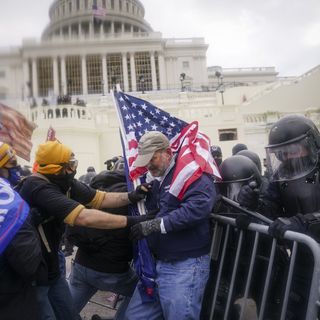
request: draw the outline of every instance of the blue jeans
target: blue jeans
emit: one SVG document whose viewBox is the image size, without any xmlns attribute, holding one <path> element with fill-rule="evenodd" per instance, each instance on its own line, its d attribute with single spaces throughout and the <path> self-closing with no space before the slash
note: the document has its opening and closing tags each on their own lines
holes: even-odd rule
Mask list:
<svg viewBox="0 0 320 320">
<path fill-rule="evenodd" d="M 76 312 L 79 313 L 91 298 L 98 290 L 105 291 L 110 291 L 114 293 L 122 295 L 125 297 L 118 309 L 114 319 L 123 319 L 126 309 L 137 283 L 138 279 L 133 270 L 131 269 L 124 273 L 102 273 L 75 263 L 72 267 L 69 282 L 70 291 L 74 301 Z"/>
<path fill-rule="evenodd" d="M 62 276 L 49 286 L 41 286 L 37 287 L 37 300 L 39 308 L 40 318 L 42 320 L 72 320 L 77 318 L 69 288 L 66 279 Z"/>
<path fill-rule="evenodd" d="M 157 289 L 157 301 L 143 304 L 137 287 L 132 297 L 126 312 L 126 319 L 131 320 L 180 320 L 184 319 L 195 320 L 199 319 L 201 309 L 201 305 L 205 286 L 208 279 L 210 262 L 209 255 L 205 255 L 197 258 L 191 258 L 181 261 L 171 262 L 157 261 L 156 264 L 157 275 L 156 279 Z"/>
</svg>

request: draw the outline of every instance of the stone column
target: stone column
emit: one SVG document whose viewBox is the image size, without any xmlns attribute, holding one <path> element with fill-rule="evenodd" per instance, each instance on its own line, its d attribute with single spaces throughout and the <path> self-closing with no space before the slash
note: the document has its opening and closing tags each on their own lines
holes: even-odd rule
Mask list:
<svg viewBox="0 0 320 320">
<path fill-rule="evenodd" d="M 155 91 L 157 90 L 157 82 L 156 71 L 155 58 L 153 50 L 152 52 L 150 52 L 151 65 L 152 81 L 152 90 Z"/>
<path fill-rule="evenodd" d="M 94 34 L 94 30 L 93 21 L 90 21 L 89 24 L 89 34 L 90 38 L 92 38 Z"/>
<path fill-rule="evenodd" d="M 163 53 L 162 52 L 158 52 L 158 56 L 159 70 L 160 86 L 160 90 L 164 90 L 167 89 L 167 85 L 166 80 L 167 76 L 166 71 L 166 67 Z"/>
<path fill-rule="evenodd" d="M 122 34 L 126 33 L 125 32 L 125 25 L 123 22 L 121 25 L 122 30 Z"/>
<path fill-rule="evenodd" d="M 108 83 L 107 66 L 106 59 L 106 55 L 104 55 L 106 54 L 102 55 L 102 71 L 104 87 L 104 92 L 103 92 L 104 94 L 109 92 Z"/>
<path fill-rule="evenodd" d="M 30 78 L 29 63 L 28 59 L 23 61 L 23 86 L 22 84 L 23 98 L 24 100 L 29 97 L 31 93 L 30 90 Z"/>
<path fill-rule="evenodd" d="M 58 64 L 57 57 L 53 57 L 53 86 L 54 94 L 55 96 L 59 95 L 59 87 L 58 70 Z"/>
<path fill-rule="evenodd" d="M 37 60 L 34 58 L 32 61 L 32 79 L 33 97 L 38 97 L 38 82 L 37 65 Z"/>
<path fill-rule="evenodd" d="M 100 25 L 100 37 L 102 38 L 104 35 L 104 22 L 102 21 Z"/>
<path fill-rule="evenodd" d="M 123 74 L 124 86 L 123 90 L 126 91 L 130 90 L 129 89 L 128 73 L 127 62 L 127 53 L 122 53 L 122 64 Z"/>
<path fill-rule="evenodd" d="M 86 56 L 82 56 L 81 60 L 82 62 L 82 81 L 83 95 L 87 95 L 88 93 L 87 75 L 86 60 Z"/>
<path fill-rule="evenodd" d="M 72 36 L 72 27 L 70 24 L 68 28 L 68 33 L 70 39 Z"/>
<path fill-rule="evenodd" d="M 82 27 L 80 22 L 78 25 L 78 36 L 79 38 L 82 37 Z"/>
<path fill-rule="evenodd" d="M 111 33 L 112 35 L 116 32 L 115 31 L 114 21 L 111 21 Z"/>
<path fill-rule="evenodd" d="M 65 57 L 63 56 L 59 59 L 61 59 L 61 82 L 62 90 L 61 94 L 64 95 L 68 94 L 67 93 L 67 87 L 66 72 L 66 68 Z"/>
<path fill-rule="evenodd" d="M 135 65 L 134 52 L 131 52 L 130 55 L 130 61 L 131 77 L 132 87 L 132 91 L 136 91 L 137 90 L 136 79 L 136 72 Z"/>
</svg>

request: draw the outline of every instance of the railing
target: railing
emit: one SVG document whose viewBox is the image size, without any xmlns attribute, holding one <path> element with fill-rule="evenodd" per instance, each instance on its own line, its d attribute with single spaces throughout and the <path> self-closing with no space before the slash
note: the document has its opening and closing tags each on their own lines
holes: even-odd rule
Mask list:
<svg viewBox="0 0 320 320">
<path fill-rule="evenodd" d="M 90 112 L 88 112 L 87 108 L 83 106 L 65 105 L 60 105 L 56 106 L 43 106 L 31 108 L 30 113 L 31 121 L 38 122 L 36 121 L 47 119 L 57 119 L 62 118 L 82 120 L 91 120 L 92 116 Z"/>
<path fill-rule="evenodd" d="M 248 67 L 244 68 L 221 68 L 223 74 L 245 72 L 261 72 L 276 73 L 275 68 L 276 67 Z M 212 71 L 216 71 L 219 67 L 213 66 L 214 67 L 209 67 L 208 70 Z"/>
<path fill-rule="evenodd" d="M 250 319 L 288 319 L 288 314 L 294 310 L 294 319 L 303 319 L 310 320 L 317 319 L 319 304 L 320 248 L 319 244 L 309 236 L 299 233 L 287 231 L 284 237 L 285 241 L 279 242 L 267 234 L 268 226 L 251 223 L 246 231 L 236 227 L 235 219 L 213 214 L 212 217 L 215 224 L 211 253 L 212 259 L 211 284 L 210 314 L 204 319 L 235 319 L 231 315 L 235 304 L 240 305 L 240 314 L 236 319 L 248 319 L 248 313 L 251 313 Z M 294 302 L 292 298 L 296 292 L 300 295 L 305 297 L 305 306 L 301 301 Z M 275 311 L 275 315 L 269 316 L 271 311 Z M 210 296 L 210 290 L 205 295 Z M 230 269 L 230 273 L 225 271 Z"/>
</svg>

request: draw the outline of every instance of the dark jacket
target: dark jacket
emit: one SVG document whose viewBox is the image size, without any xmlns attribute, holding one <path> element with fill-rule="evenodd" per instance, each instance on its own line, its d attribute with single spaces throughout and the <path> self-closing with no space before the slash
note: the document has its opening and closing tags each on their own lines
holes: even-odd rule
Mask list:
<svg viewBox="0 0 320 320">
<path fill-rule="evenodd" d="M 91 203 L 97 192 L 88 186 L 74 179 L 71 184 L 70 193 L 69 197 L 65 194 L 60 186 L 37 176 L 29 176 L 25 181 L 20 190 L 20 194 L 28 203 L 31 208 L 34 222 L 42 227 L 47 243 L 47 247 L 42 240 L 41 242 L 42 254 L 46 262 L 48 269 L 46 275 L 44 273 L 37 275 L 37 285 L 52 285 L 61 275 L 59 253 L 61 238 L 65 228 L 64 220 L 76 209 Z"/>
<path fill-rule="evenodd" d="M 67 236 L 70 241 L 79 247 L 75 258 L 75 262 L 81 265 L 99 272 L 112 273 L 122 273 L 127 271 L 129 267 L 129 263 L 132 259 L 132 245 L 128 238 L 128 229 L 109 230 L 105 230 L 75 226 L 71 227 L 67 226 Z M 127 188 L 126 179 L 123 173 L 116 172 L 104 171 L 94 177 L 91 183 L 91 187 L 104 191 L 111 192 L 126 192 Z M 104 211 L 116 214 L 127 215 L 129 209 L 125 206 L 120 208 L 104 209 Z"/>
<path fill-rule="evenodd" d="M 41 266 L 42 257 L 41 252 L 40 241 L 34 228 L 31 223 L 29 216 L 12 240 L 4 252 L 0 257 L 0 318 L 4 320 L 30 319 L 37 320 L 37 310 L 36 293 L 34 283 L 35 275 L 37 271 Z"/>
<path fill-rule="evenodd" d="M 158 195 L 158 206 L 160 210 L 156 217 L 163 219 L 164 226 L 167 234 L 158 233 L 147 237 L 152 251 L 159 260 L 171 261 L 197 257 L 209 253 L 210 245 L 211 241 L 210 230 L 209 216 L 212 210 L 216 195 L 213 178 L 206 174 L 204 174 L 189 186 L 184 195 L 181 201 L 172 195 L 169 191 L 174 171 L 174 166 L 165 177 L 162 183 L 155 181 L 152 193 Z"/>
</svg>

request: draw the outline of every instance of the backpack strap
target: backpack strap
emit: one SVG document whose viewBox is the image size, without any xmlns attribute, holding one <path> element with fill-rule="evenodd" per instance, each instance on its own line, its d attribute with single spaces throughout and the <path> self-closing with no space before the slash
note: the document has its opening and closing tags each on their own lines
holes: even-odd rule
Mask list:
<svg viewBox="0 0 320 320">
<path fill-rule="evenodd" d="M 51 249 L 49 245 L 48 241 L 43 228 L 43 223 L 40 223 L 37 228 L 41 239 L 48 253 L 51 253 Z M 36 172 L 31 175 L 42 179 L 43 180 L 48 181 L 46 182 L 50 183 L 49 179 L 43 175 L 39 173 Z"/>
<path fill-rule="evenodd" d="M 35 173 L 31 173 L 33 174 L 31 175 L 42 179 L 48 182 L 49 184 L 50 182 L 50 180 L 48 178 L 41 174 L 37 172 L 33 172 Z"/>
</svg>

